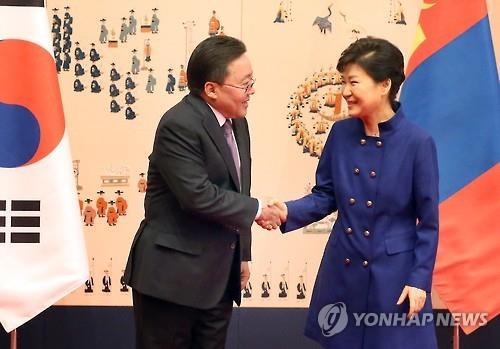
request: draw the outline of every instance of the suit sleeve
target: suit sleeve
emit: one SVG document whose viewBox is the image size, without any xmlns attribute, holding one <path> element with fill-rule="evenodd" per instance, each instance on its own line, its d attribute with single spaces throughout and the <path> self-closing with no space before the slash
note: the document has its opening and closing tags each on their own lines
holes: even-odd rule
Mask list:
<svg viewBox="0 0 500 349">
<path fill-rule="evenodd" d="M 406 284 L 431 292 L 432 277 L 436 256 L 438 240 L 439 218 L 438 207 L 439 203 L 438 186 L 438 167 L 436 149 L 434 141 L 429 137 L 418 147 L 415 158 L 413 187 L 414 199 L 418 222 L 416 231 L 417 237 L 414 253 L 414 264 Z"/>
<path fill-rule="evenodd" d="M 201 217 L 214 221 L 222 225 L 238 229 L 250 229 L 255 217 L 258 207 L 258 200 L 239 193 L 221 188 L 210 181 L 205 166 L 205 161 L 199 137 L 193 127 L 178 121 L 167 122 L 158 130 L 153 151 L 150 159 L 158 168 L 161 174 L 183 209 Z"/>
<path fill-rule="evenodd" d="M 244 261 L 250 261 L 252 260 L 251 253 L 251 245 L 252 237 L 251 230 L 249 229 L 244 229 L 240 230 L 240 248 L 241 260 Z"/>
<path fill-rule="evenodd" d="M 279 227 L 283 233 L 292 231 L 322 219 L 329 214 L 337 210 L 337 206 L 335 198 L 333 173 L 332 172 L 332 161 L 334 130 L 335 127 L 332 127 L 318 165 L 316 172 L 316 183 L 312 190 L 311 194 L 305 196 L 300 199 L 286 202 L 288 210 L 287 222 Z"/>
</svg>

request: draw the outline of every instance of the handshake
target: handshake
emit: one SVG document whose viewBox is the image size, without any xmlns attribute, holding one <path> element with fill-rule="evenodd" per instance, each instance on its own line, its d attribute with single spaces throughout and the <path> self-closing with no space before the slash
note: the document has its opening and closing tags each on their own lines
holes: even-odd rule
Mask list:
<svg viewBox="0 0 500 349">
<path fill-rule="evenodd" d="M 282 223 L 286 222 L 287 218 L 288 210 L 286 204 L 282 202 L 276 200 L 269 202 L 264 208 L 263 206 L 260 216 L 254 221 L 263 228 L 267 230 L 273 230 L 279 227 Z"/>
</svg>

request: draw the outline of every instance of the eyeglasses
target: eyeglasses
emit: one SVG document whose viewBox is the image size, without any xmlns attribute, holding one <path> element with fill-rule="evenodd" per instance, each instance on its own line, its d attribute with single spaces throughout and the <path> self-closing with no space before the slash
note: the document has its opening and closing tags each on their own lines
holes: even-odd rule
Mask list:
<svg viewBox="0 0 500 349">
<path fill-rule="evenodd" d="M 244 86 L 240 86 L 229 84 L 221 84 L 223 85 L 244 90 L 245 93 L 248 93 L 250 89 L 252 89 L 257 79 L 253 78 Z"/>
</svg>

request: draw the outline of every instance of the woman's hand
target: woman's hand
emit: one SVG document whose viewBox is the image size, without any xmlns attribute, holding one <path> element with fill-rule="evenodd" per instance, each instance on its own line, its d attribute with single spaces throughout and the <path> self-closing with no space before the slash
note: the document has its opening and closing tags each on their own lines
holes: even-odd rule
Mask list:
<svg viewBox="0 0 500 349">
<path fill-rule="evenodd" d="M 407 315 L 408 319 L 412 318 L 415 315 L 422 309 L 425 303 L 427 294 L 426 295 L 426 291 L 418 288 L 406 285 L 403 290 L 396 305 L 401 305 L 408 296 L 409 302 L 409 310 Z"/>
</svg>

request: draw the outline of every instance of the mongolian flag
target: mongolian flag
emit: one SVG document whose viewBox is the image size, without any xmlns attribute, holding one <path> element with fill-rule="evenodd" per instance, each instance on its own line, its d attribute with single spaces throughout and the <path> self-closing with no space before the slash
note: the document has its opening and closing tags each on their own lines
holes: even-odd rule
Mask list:
<svg viewBox="0 0 500 349">
<path fill-rule="evenodd" d="M 43 1 L 1 1 L 0 7 L 0 321 L 6 331 L 10 332 L 35 316 L 84 283 L 88 274 L 88 267 L 73 174 L 73 170 L 61 99 L 46 12 Z"/>
<path fill-rule="evenodd" d="M 422 7 L 413 53 L 408 63 L 407 76 L 401 98 L 403 107 L 410 118 L 431 133 L 436 141 L 440 172 L 440 237 L 433 284 L 441 299 L 452 313 L 487 312 L 489 321 L 500 313 L 500 220 L 500 89 L 486 4 L 484 0 L 426 0 Z M 461 324 L 466 333 L 472 332 L 479 325 Z"/>
</svg>

